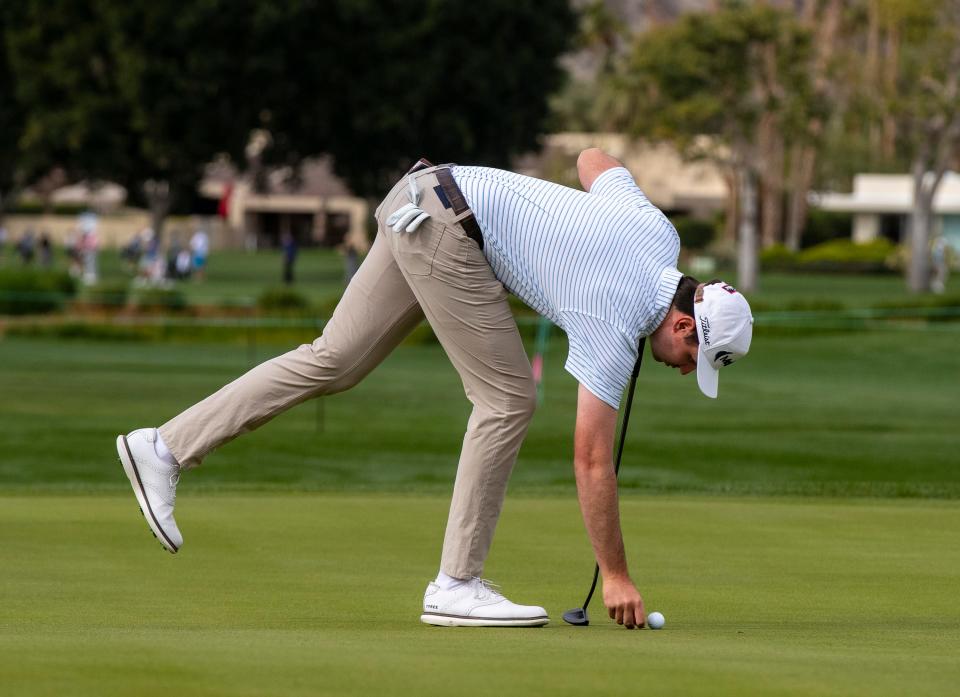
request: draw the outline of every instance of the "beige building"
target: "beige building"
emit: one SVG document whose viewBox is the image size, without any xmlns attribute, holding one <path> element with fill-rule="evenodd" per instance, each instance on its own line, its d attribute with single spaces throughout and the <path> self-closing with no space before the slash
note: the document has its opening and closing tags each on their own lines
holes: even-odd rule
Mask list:
<svg viewBox="0 0 960 697">
<path fill-rule="evenodd" d="M 334 174 L 330 158 L 324 157 L 307 160 L 296 177 L 289 167 L 268 172 L 260 191 L 256 190 L 249 175 L 239 176 L 229 164 L 216 163 L 209 166 L 200 188 L 201 195 L 213 201 L 224 201 L 228 228 L 235 236 L 234 245 L 253 249 L 277 246 L 285 233 L 292 234 L 301 245 L 335 247 L 347 244 L 363 254 L 369 249 L 368 227 L 372 213 L 366 200 L 352 195 L 342 180 Z"/>
<path fill-rule="evenodd" d="M 718 166 L 707 160 L 688 161 L 683 159 L 675 148 L 668 144 L 637 141 L 617 133 L 561 133 L 545 136 L 541 154 L 522 160 L 519 164 L 522 172 L 579 188 L 576 170 L 576 158 L 583 149 L 598 147 L 623 162 L 634 176 L 638 185 L 654 204 L 669 214 L 684 213 L 707 217 L 725 208 L 728 194 L 728 186 Z"/>
<path fill-rule="evenodd" d="M 268 248 L 277 246 L 284 231 L 294 235 L 300 245 L 333 247 L 349 244 L 362 254 L 369 248 L 367 228 L 372 213 L 366 200 L 352 195 L 342 181 L 333 172 L 328 158 L 307 160 L 298 179 L 293 178 L 290 170 L 277 170 L 268 175 L 264 191 L 254 191 L 248 177 L 239 175 L 231 166 L 221 163 L 210 164 L 205 178 L 198 187 L 202 197 L 206 198 L 205 214 L 168 217 L 165 229 L 166 238 L 184 245 L 196 229 L 203 228 L 209 233 L 212 248 Z M 82 182 L 59 188 L 50 195 L 50 206 L 88 207 L 97 213 L 97 234 L 101 247 L 114 248 L 123 246 L 151 223 L 148 210 L 124 207 L 127 193 L 123 187 L 110 183 L 94 185 Z M 3 218 L 9 241 L 16 241 L 26 233 L 47 234 L 55 245 L 62 246 L 76 235 L 79 220 L 76 215 L 50 214 L 10 214 Z M 218 204 L 228 192 L 226 220 L 216 214 Z M 26 199 L 37 199 L 27 191 Z"/>
<path fill-rule="evenodd" d="M 306 160 L 297 177 L 289 167 L 270 171 L 257 191 L 249 175 L 239 173 L 226 161 L 209 164 L 198 192 L 206 200 L 205 215 L 169 218 L 166 232 L 185 241 L 198 226 L 210 233 L 212 248 L 243 248 L 252 249 L 277 247 L 284 232 L 294 235 L 300 245 L 333 247 L 349 244 L 362 254 L 368 250 L 373 214 L 366 200 L 352 195 L 344 182 L 335 175 L 329 157 Z M 725 207 L 728 187 L 718 167 L 707 160 L 686 162 L 671 145 L 638 142 L 616 133 L 563 133 L 544 136 L 542 152 L 522 158 L 517 164 L 517 171 L 577 187 L 576 156 L 585 148 L 598 146 L 624 162 L 652 202 L 666 212 L 709 216 Z M 93 187 L 82 183 L 56 190 L 51 198 L 55 203 L 86 204 L 98 212 L 98 235 L 104 247 L 121 247 L 150 223 L 147 211 L 122 207 L 127 194 L 122 187 L 110 184 Z M 46 231 L 58 245 L 68 239 L 77 226 L 76 216 L 42 215 L 8 215 L 5 224 L 12 239 L 17 239 L 28 229 L 38 233 Z M 216 216 L 218 205 L 225 200 L 226 219 Z"/>
</svg>

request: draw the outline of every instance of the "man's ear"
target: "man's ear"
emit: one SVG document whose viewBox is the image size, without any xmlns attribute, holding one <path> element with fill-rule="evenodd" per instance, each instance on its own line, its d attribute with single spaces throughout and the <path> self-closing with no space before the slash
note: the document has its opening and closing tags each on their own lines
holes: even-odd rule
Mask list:
<svg viewBox="0 0 960 697">
<path fill-rule="evenodd" d="M 695 321 L 691 316 L 683 313 L 678 313 L 678 316 L 674 323 L 674 331 L 678 333 L 685 334 L 689 333 L 689 331 L 695 329 Z"/>
</svg>

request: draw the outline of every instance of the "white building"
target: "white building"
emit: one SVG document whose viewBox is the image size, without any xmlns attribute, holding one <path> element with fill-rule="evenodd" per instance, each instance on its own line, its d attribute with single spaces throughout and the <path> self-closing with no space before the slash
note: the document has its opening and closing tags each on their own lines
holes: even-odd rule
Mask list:
<svg viewBox="0 0 960 697">
<path fill-rule="evenodd" d="M 853 240 L 862 244 L 882 236 L 896 243 L 904 242 L 907 232 L 907 218 L 913 207 L 913 179 L 910 175 L 894 174 L 859 174 L 854 177 L 853 193 L 821 193 L 813 196 L 813 205 L 825 210 L 850 213 L 853 217 Z M 960 252 L 960 173 L 946 173 L 933 202 L 934 226 L 934 236 L 941 234 L 954 249 Z"/>
</svg>

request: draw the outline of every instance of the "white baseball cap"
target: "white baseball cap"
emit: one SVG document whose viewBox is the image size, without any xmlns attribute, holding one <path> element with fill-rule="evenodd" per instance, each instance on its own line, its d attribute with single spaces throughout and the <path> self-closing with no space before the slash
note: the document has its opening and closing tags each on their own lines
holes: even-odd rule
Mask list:
<svg viewBox="0 0 960 697">
<path fill-rule="evenodd" d="M 746 354 L 751 344 L 753 319 L 748 302 L 734 287 L 722 282 L 700 285 L 695 294 L 694 310 L 700 347 L 697 364 L 697 378 L 700 389 L 708 397 L 717 398 L 719 368 L 729 365 Z"/>
</svg>

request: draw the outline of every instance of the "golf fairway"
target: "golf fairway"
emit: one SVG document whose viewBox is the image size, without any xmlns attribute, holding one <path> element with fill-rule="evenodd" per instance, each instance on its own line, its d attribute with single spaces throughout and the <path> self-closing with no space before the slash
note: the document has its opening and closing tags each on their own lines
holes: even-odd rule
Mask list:
<svg viewBox="0 0 960 697">
<path fill-rule="evenodd" d="M 186 544 L 177 556 L 168 555 L 150 535 L 132 496 L 0 496 L 0 693 L 4 695 L 469 695 L 947 695 L 960 683 L 960 543 L 960 503 L 924 500 L 742 499 L 703 497 L 626 497 L 621 504 L 629 559 L 648 608 L 666 615 L 664 631 L 626 631 L 606 619 L 599 593 L 590 607 L 592 626 L 577 629 L 561 622 L 562 612 L 583 602 L 593 564 L 575 499 L 508 497 L 486 572 L 515 602 L 544 604 L 553 621 L 544 629 L 476 629 L 427 627 L 418 622 L 423 587 L 437 569 L 448 500 L 444 497 L 332 495 L 193 495 L 185 485 L 176 511 Z"/>
</svg>

